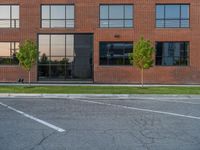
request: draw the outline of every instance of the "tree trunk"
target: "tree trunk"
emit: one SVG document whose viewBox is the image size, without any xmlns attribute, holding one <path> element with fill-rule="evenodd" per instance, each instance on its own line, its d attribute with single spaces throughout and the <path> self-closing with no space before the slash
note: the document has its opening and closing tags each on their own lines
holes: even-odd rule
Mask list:
<svg viewBox="0 0 200 150">
<path fill-rule="evenodd" d="M 141 72 L 141 84 L 143 88 L 144 85 L 144 69 L 142 67 Z"/>
<path fill-rule="evenodd" d="M 31 78 L 31 71 L 29 69 L 29 87 L 31 84 L 31 80 L 30 82 Z"/>
</svg>

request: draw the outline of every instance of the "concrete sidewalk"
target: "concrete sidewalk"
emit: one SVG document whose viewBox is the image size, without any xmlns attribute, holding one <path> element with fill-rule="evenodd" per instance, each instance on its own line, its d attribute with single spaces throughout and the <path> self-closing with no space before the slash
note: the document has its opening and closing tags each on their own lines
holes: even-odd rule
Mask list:
<svg viewBox="0 0 200 150">
<path fill-rule="evenodd" d="M 100 86 L 98 87 L 107 86 L 124 87 L 141 87 L 141 84 L 96 84 L 90 83 L 92 84 L 88 83 L 34 83 L 30 85 L 33 86 Z M 188 84 L 184 85 L 172 84 L 145 84 L 144 87 L 200 87 L 200 84 Z M 29 84 L 13 83 L 0 83 L 0 86 L 25 86 Z"/>
<path fill-rule="evenodd" d="M 117 100 L 122 99 L 120 100 L 127 99 L 177 99 L 181 100 L 186 99 L 193 99 L 200 100 L 200 95 L 190 95 L 166 94 L 27 94 L 19 93 L 21 94 L 9 93 L 2 93 L 1 95 L 0 93 L 0 98 L 50 98 L 71 99 L 115 99 Z"/>
</svg>

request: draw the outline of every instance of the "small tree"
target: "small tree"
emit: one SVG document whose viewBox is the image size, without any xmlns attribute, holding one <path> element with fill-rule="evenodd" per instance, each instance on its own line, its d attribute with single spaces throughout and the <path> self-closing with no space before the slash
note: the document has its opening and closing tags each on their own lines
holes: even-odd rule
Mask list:
<svg viewBox="0 0 200 150">
<path fill-rule="evenodd" d="M 145 40 L 143 37 L 135 44 L 133 52 L 130 56 L 129 58 L 130 58 L 134 66 L 135 66 L 141 70 L 141 83 L 143 88 L 144 80 L 144 69 L 148 69 L 152 67 L 153 65 L 153 58 L 152 56 L 154 51 L 155 51 L 154 47 L 153 47 L 151 42 L 149 40 Z"/>
<path fill-rule="evenodd" d="M 37 46 L 33 41 L 28 40 L 24 42 L 19 46 L 19 52 L 17 53 L 17 57 L 21 66 L 27 71 L 28 71 L 29 75 L 29 86 L 31 82 L 31 80 L 30 82 L 31 78 L 31 74 L 30 72 L 33 65 L 35 65 L 35 64 L 37 60 L 38 53 Z"/>
</svg>

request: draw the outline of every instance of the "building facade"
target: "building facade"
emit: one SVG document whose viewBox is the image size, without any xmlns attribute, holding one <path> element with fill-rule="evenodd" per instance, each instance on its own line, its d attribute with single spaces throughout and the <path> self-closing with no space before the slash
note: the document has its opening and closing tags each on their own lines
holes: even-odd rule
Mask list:
<svg viewBox="0 0 200 150">
<path fill-rule="evenodd" d="M 20 78 L 28 79 L 28 74 L 21 69 L 15 56 L 18 50 L 19 44 L 25 40 L 30 39 L 35 41 L 38 45 L 39 53 L 37 65 L 34 66 L 31 72 L 31 82 L 54 81 L 92 81 L 95 83 L 138 83 L 140 80 L 140 71 L 136 68 L 132 66 L 128 56 L 133 52 L 134 42 L 143 37 L 150 40 L 155 46 L 156 50 L 154 57 L 155 61 L 154 66 L 150 69 L 145 71 L 144 77 L 145 83 L 174 84 L 200 84 L 200 41 L 199 43 L 200 35 L 200 0 L 0 0 L 0 82 L 15 82 Z"/>
</svg>

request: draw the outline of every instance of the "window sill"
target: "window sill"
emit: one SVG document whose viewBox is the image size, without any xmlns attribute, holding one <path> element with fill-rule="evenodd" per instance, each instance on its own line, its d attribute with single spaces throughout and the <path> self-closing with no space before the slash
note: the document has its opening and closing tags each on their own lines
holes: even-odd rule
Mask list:
<svg viewBox="0 0 200 150">
<path fill-rule="evenodd" d="M 183 30 L 187 29 L 191 29 L 191 27 L 183 27 L 185 28 L 181 27 L 183 28 L 177 27 L 169 27 L 163 28 L 155 27 L 155 29 L 159 29 L 163 30 L 168 29 L 176 29 L 177 30 L 178 29 Z"/>
<path fill-rule="evenodd" d="M 0 68 L 11 67 L 21 67 L 18 65 L 0 65 Z"/>
<path fill-rule="evenodd" d="M 100 29 L 124 29 L 122 30 L 126 29 L 130 29 L 128 30 L 133 29 L 135 28 L 133 27 L 97 27 Z"/>
<path fill-rule="evenodd" d="M 99 67 L 107 67 L 105 68 L 114 67 L 134 67 L 131 65 L 99 65 Z"/>
<path fill-rule="evenodd" d="M 160 65 L 156 65 L 152 67 L 155 67 L 162 68 L 160 67 L 165 68 L 165 67 L 168 68 L 166 67 L 179 68 L 186 68 L 190 67 L 190 65 L 184 66 L 175 66 L 171 65 L 173 66 L 167 65 L 164 66 Z"/>
</svg>

